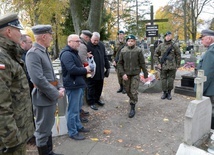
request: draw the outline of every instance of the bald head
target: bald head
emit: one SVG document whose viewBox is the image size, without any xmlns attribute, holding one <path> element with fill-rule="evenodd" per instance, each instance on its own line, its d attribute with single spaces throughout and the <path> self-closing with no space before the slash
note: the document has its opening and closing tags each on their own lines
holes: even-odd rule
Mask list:
<svg viewBox="0 0 214 155">
<path fill-rule="evenodd" d="M 72 35 L 69 35 L 67 40 L 68 46 L 69 46 L 74 49 L 75 49 L 76 51 L 79 46 L 81 41 L 78 35 L 74 34 L 70 34 Z"/>
</svg>

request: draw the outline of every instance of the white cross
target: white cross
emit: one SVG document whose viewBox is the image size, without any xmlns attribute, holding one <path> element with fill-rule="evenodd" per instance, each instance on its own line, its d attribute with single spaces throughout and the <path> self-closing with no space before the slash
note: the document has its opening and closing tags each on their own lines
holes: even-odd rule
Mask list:
<svg viewBox="0 0 214 155">
<path fill-rule="evenodd" d="M 196 100 L 201 100 L 203 95 L 203 91 L 204 83 L 207 79 L 206 75 L 205 77 L 204 74 L 204 70 L 198 70 L 198 74 L 196 78 L 195 77 L 194 82 L 196 85 Z"/>
</svg>

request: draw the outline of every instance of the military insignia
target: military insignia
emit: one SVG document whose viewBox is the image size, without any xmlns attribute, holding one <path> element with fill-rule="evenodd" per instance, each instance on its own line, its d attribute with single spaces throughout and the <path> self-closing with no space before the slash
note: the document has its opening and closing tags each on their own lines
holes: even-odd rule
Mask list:
<svg viewBox="0 0 214 155">
<path fill-rule="evenodd" d="M 4 64 L 0 64 L 0 70 L 5 70 L 5 65 Z"/>
</svg>

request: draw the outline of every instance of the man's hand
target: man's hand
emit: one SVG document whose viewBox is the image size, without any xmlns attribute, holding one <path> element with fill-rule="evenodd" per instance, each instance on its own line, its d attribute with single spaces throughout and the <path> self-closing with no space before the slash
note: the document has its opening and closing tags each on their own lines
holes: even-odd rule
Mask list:
<svg viewBox="0 0 214 155">
<path fill-rule="evenodd" d="M 64 93 L 65 89 L 64 88 L 60 88 L 59 91 L 59 97 L 57 98 L 61 98 L 64 97 Z"/>
<path fill-rule="evenodd" d="M 88 71 L 86 72 L 89 73 L 91 72 L 91 69 L 89 65 L 84 68 Z"/>
<path fill-rule="evenodd" d="M 128 79 L 128 77 L 125 73 L 122 78 L 123 78 L 123 80 L 127 81 Z"/>
<path fill-rule="evenodd" d="M 12 152 L 12 155 L 14 151 L 15 152 L 18 148 L 18 147 L 22 145 L 23 144 L 18 144 L 20 145 L 17 145 L 13 147 L 7 148 L 2 148 L 4 149 L 0 150 L 0 154 L 4 153 L 2 154 L 6 153 L 4 154 L 8 153 L 6 154 L 11 154 Z"/>
<path fill-rule="evenodd" d="M 161 68 L 161 64 L 158 64 L 157 66 L 160 70 Z"/>
<path fill-rule="evenodd" d="M 87 57 L 89 58 L 94 56 L 91 54 L 91 50 L 90 52 L 87 52 Z"/>
<path fill-rule="evenodd" d="M 116 66 L 116 62 L 114 60 L 112 64 L 114 65 L 112 66 Z"/>
<path fill-rule="evenodd" d="M 110 69 L 106 69 L 105 73 L 104 74 L 105 77 L 108 77 L 110 72 Z"/>
</svg>

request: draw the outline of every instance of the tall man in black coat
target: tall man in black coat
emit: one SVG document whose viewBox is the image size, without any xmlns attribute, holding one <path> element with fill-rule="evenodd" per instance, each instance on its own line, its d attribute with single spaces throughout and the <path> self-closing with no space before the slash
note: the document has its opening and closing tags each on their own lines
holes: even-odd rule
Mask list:
<svg viewBox="0 0 214 155">
<path fill-rule="evenodd" d="M 107 58 L 105 47 L 101 41 L 100 43 L 100 34 L 97 32 L 93 32 L 91 39 L 87 45 L 88 51 L 89 52 L 93 55 L 96 65 L 95 74 L 93 78 L 88 78 L 88 103 L 93 110 L 98 110 L 97 106 L 95 104 L 97 103 L 98 105 L 103 106 L 104 104 L 100 99 L 100 97 L 102 92 L 104 80 L 104 77 L 109 77 L 110 65 Z"/>
</svg>

